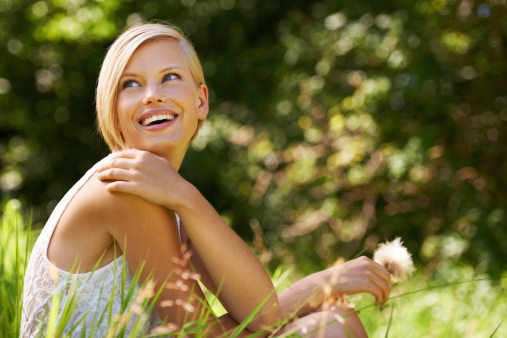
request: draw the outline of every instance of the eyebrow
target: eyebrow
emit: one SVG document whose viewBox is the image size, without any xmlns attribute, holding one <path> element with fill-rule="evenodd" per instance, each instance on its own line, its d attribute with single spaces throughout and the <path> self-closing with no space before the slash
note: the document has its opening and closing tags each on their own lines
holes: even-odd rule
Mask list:
<svg viewBox="0 0 507 338">
<path fill-rule="evenodd" d="M 162 74 L 167 72 L 168 71 L 176 69 L 183 70 L 183 68 L 178 66 L 170 66 L 172 67 L 168 67 L 161 70 L 158 72 Z M 135 73 L 123 73 L 120 78 L 127 77 L 135 77 L 138 75 Z"/>
</svg>

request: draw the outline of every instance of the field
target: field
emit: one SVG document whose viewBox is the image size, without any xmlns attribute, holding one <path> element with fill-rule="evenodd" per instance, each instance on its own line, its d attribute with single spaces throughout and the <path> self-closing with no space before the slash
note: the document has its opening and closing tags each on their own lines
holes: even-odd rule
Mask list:
<svg viewBox="0 0 507 338">
<path fill-rule="evenodd" d="M 369 335 L 375 337 L 507 337 L 507 324 L 504 317 L 507 312 L 507 296 L 505 290 L 507 283 L 507 276 L 497 277 L 476 274 L 473 268 L 462 264 L 458 261 L 444 261 L 430 275 L 423 266 L 409 281 L 394 286 L 391 298 L 382 312 L 372 306 L 373 297 L 368 295 L 360 295 L 349 297 L 356 307 Z M 1 221 L 0 244 L 0 272 L 2 276 L 0 283 L 0 337 L 19 337 L 19 325 L 21 309 L 20 304 L 25 266 L 32 246 L 38 232 L 30 230 L 30 221 L 24 222 L 19 212 L 20 206 L 16 200 L 12 200 L 4 205 Z M 279 273 L 283 271 L 293 271 L 282 266 L 273 276 L 275 283 L 282 288 L 296 278 L 296 273 Z M 216 305 L 216 311 L 220 311 Z"/>
</svg>

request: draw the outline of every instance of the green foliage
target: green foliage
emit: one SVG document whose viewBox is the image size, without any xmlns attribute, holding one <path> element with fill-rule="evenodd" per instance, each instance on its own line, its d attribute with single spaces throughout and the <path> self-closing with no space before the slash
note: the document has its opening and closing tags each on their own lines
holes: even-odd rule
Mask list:
<svg viewBox="0 0 507 338">
<path fill-rule="evenodd" d="M 163 286 L 158 290 L 154 290 L 154 283 L 148 279 L 140 286 L 140 291 L 136 291 L 141 271 L 136 272 L 130 287 L 126 289 L 126 272 L 128 267 L 123 259 L 122 275 L 120 288 L 121 292 L 121 305 L 120 314 L 112 315 L 113 293 L 110 300 L 99 316 L 94 318 L 94 326 L 90 328 L 84 327 L 86 314 L 71 328 L 68 323 L 81 296 L 79 283 L 71 280 L 71 275 L 65 282 L 68 286 L 60 292 L 53 295 L 51 307 L 46 315 L 48 318 L 45 337 L 71 337 L 74 331 L 82 332 L 83 336 L 92 337 L 96 335 L 95 331 L 102 323 L 107 322 L 108 332 L 106 337 L 126 337 L 125 326 L 128 322 L 131 328 L 130 337 L 147 336 L 146 330 L 147 314 L 152 313 L 155 301 L 160 296 Z M 2 277 L 0 281 L 0 300 L 3 304 L 0 308 L 0 337 L 19 337 L 24 277 L 27 263 L 33 244 L 30 240 L 31 228 L 23 226 L 23 221 L 20 211 L 20 204 L 18 200 L 10 200 L 3 206 L 0 216 L 0 273 Z M 166 336 L 169 331 L 171 336 L 185 336 L 189 334 L 195 334 L 199 336 L 205 336 L 211 314 L 220 308 L 210 307 L 204 300 L 200 300 L 204 306 L 202 312 L 195 315 L 189 310 L 184 325 L 179 331 L 170 326 L 166 327 L 162 325 L 157 332 L 152 332 L 150 336 Z M 237 337 L 258 312 L 265 303 L 262 303 L 244 320 L 235 332 L 230 333 L 230 337 Z M 276 275 L 280 284 L 287 277 L 279 271 Z M 99 261 L 84 283 L 88 282 L 100 262 Z M 102 294 L 103 288 L 96 291 Z M 113 287 L 111 292 L 117 289 Z"/>
<path fill-rule="evenodd" d="M 419 272 L 408 282 L 395 286 L 392 296 L 385 311 L 381 312 L 373 308 L 374 297 L 365 294 L 351 297 L 370 336 L 390 336 L 395 337 L 408 334 L 418 336 L 444 337 L 455 336 L 490 336 L 494 333 L 499 338 L 507 333 L 507 327 L 501 325 L 507 308 L 505 289 L 506 275 L 499 279 L 478 275 L 471 267 L 447 261 L 438 268 L 433 275 L 426 272 Z M 23 225 L 19 201 L 13 199 L 4 205 L 0 221 L 1 226 L 0 239 L 0 270 L 2 277 L 0 281 L 0 336 L 19 336 L 19 330 L 24 270 L 33 244 L 30 238 L 37 238 L 36 233 L 31 236 L 30 221 L 27 227 Z M 150 313 L 153 309 L 153 303 L 147 303 L 150 295 L 160 296 L 160 291 L 145 283 L 141 292 L 135 295 L 132 288 L 125 291 L 123 298 L 125 305 L 123 315 L 118 317 L 102 316 L 96 323 L 106 319 L 110 325 L 110 337 L 122 336 L 122 327 L 127 319 L 137 313 L 133 336 L 138 336 L 143 328 L 143 315 L 139 313 L 140 309 Z M 211 303 L 211 306 L 206 305 L 197 320 L 189 319 L 181 331 L 172 335 L 177 336 L 192 333 L 205 334 L 211 312 L 220 313 L 221 309 L 219 303 Z M 52 337 L 54 333 L 61 333 L 65 322 L 79 298 L 78 294 L 66 300 L 61 321 L 57 321 L 57 307 L 51 307 L 47 337 Z M 278 292 L 295 280 L 292 270 L 279 267 L 272 276 Z M 151 333 L 150 337 L 160 336 L 165 332 L 162 326 L 158 333 Z M 396 300 L 396 308 L 389 308 Z M 54 301 L 59 301 L 60 297 L 56 295 Z M 246 327 L 248 319 L 242 324 Z M 235 331 L 231 337 L 237 336 Z"/>
<path fill-rule="evenodd" d="M 20 215 L 20 203 L 16 200 L 12 200 L 5 203 L 2 207 L 2 213 L 0 221 L 1 228 L 0 235 L 0 277 L 0 302 L 2 305 L 0 308 L 0 325 L 2 334 L 0 336 L 8 336 L 15 337 L 19 336 L 19 324 L 21 316 L 21 309 L 19 305 L 23 291 L 23 282 L 24 274 L 30 251 L 30 231 L 24 229 L 22 217 Z"/>
<path fill-rule="evenodd" d="M 465 1 L 317 1 L 187 0 L 166 2 L 105 0 L 101 1 L 37 1 L 29 6 L 18 0 L 0 0 L 0 106 L 1 189 L 33 209 L 35 227 L 41 227 L 52 208 L 79 176 L 108 151 L 94 129 L 94 89 L 100 64 L 112 39 L 133 23 L 155 19 L 170 20 L 186 30 L 201 56 L 212 100 L 210 115 L 182 167 L 181 174 L 195 184 L 242 237 L 251 241 L 270 267 L 297 262 L 298 268 L 309 273 L 333 263 L 339 257 L 351 257 L 365 246 L 368 254 L 385 238 L 402 237 L 418 263 L 437 268 L 440 259 L 464 260 L 481 272 L 495 273 L 506 269 L 507 239 L 504 207 L 507 202 L 506 171 L 507 97 L 504 90 L 507 77 L 506 55 L 505 1 L 490 0 L 480 3 Z"/>
<path fill-rule="evenodd" d="M 392 298 L 381 313 L 377 308 L 370 307 L 360 312 L 360 317 L 370 336 L 375 337 L 385 336 L 388 330 L 390 337 L 406 336 L 429 337 L 489 337 L 495 332 L 494 337 L 504 337 L 507 333 L 507 328 L 505 324 L 504 315 L 507 310 L 507 296 L 504 289 L 507 276 L 492 279 L 485 276 L 477 275 L 470 266 L 451 264 L 445 264 L 431 277 L 424 274 L 417 274 L 408 281 L 393 287 Z M 355 297 L 356 309 L 360 309 L 371 304 L 373 298 L 364 295 Z"/>
</svg>

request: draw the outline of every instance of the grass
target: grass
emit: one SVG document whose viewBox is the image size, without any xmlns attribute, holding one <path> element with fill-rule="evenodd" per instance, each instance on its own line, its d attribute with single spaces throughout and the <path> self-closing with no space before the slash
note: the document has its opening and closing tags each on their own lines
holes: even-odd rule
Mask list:
<svg viewBox="0 0 507 338">
<path fill-rule="evenodd" d="M 444 264 L 439 269 L 435 275 L 430 277 L 423 274 L 416 274 L 410 281 L 394 286 L 391 298 L 382 312 L 375 308 L 370 307 L 360 312 L 361 319 L 371 337 L 385 337 L 388 330 L 390 337 L 406 336 L 411 337 L 491 337 L 507 337 L 507 322 L 503 322 L 507 311 L 507 297 L 505 289 L 506 278 L 491 278 L 487 276 L 477 276 L 471 267 L 457 264 L 450 265 Z M 357 310 L 371 303 L 372 299 L 365 295 L 357 295 L 354 300 Z"/>
<path fill-rule="evenodd" d="M 503 321 L 507 312 L 506 277 L 492 278 L 485 275 L 477 275 L 472 267 L 455 262 L 442 262 L 434 273 L 419 272 L 407 282 L 394 286 L 391 298 L 382 311 L 372 305 L 374 300 L 372 296 L 365 294 L 349 297 L 359 311 L 359 315 L 370 337 L 397 337 L 401 336 L 420 337 L 507 337 L 507 321 Z M 31 248 L 39 233 L 30 229 L 30 222 L 24 223 L 19 211 L 20 207 L 18 200 L 10 200 L 3 205 L 0 221 L 0 305 L 0 337 L 18 337 L 19 331 L 23 278 Z M 125 304 L 136 304 L 137 306 L 125 306 L 123 316 L 104 316 L 103 320 L 107 320 L 111 329 L 108 337 L 122 336 L 123 320 L 139 312 L 139 308 L 149 311 L 148 294 L 159 290 L 149 290 L 148 284 L 145 292 L 137 298 L 130 290 L 125 291 Z M 211 294 L 206 295 L 210 305 L 193 322 L 190 318 L 186 325 L 177 333 L 171 336 L 183 336 L 188 333 L 203 334 L 206 329 L 206 322 L 212 310 L 217 315 L 226 312 Z M 292 269 L 279 268 L 272 276 L 278 291 L 292 282 Z M 49 335 L 61 335 L 63 323 L 56 320 L 55 314 L 50 314 L 52 325 L 48 328 Z M 139 314 L 134 330 L 136 337 L 141 332 L 143 316 Z M 72 304 L 68 304 L 66 311 L 72 311 Z M 235 337 L 239 331 L 229 336 Z M 151 333 L 150 337 L 159 336 Z"/>
</svg>

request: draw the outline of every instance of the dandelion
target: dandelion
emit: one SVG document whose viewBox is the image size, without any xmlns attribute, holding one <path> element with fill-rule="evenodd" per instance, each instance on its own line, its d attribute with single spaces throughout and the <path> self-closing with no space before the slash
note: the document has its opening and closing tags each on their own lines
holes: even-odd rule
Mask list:
<svg viewBox="0 0 507 338">
<path fill-rule="evenodd" d="M 412 274 L 415 270 L 411 256 L 407 249 L 403 245 L 400 236 L 391 242 L 387 242 L 379 245 L 373 256 L 374 261 L 385 267 L 391 275 L 392 281 L 397 282 L 401 281 Z"/>
</svg>

